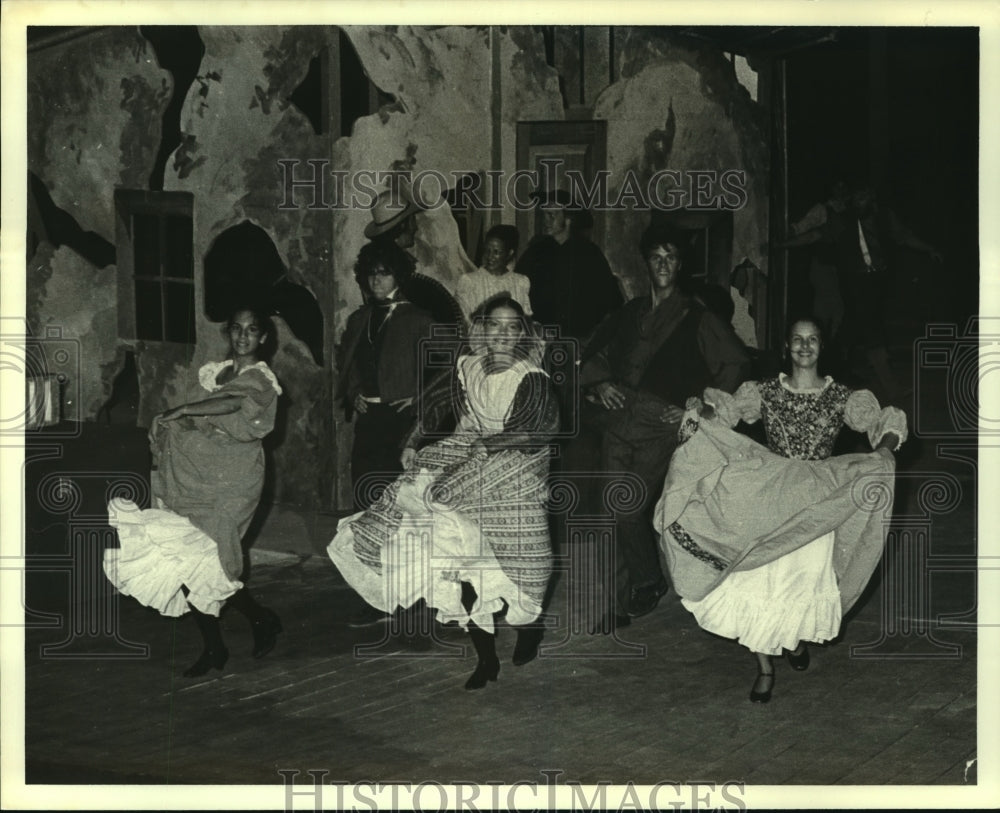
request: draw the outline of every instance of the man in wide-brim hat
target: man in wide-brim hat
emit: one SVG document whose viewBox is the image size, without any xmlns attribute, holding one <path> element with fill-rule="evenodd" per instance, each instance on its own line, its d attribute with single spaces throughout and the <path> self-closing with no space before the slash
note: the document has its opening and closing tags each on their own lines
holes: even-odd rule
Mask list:
<svg viewBox="0 0 1000 813">
<path fill-rule="evenodd" d="M 364 234 L 366 238 L 371 239 L 384 235 L 398 228 L 412 225 L 406 222 L 417 213 L 419 207 L 406 192 L 400 188 L 396 190 L 388 189 L 379 193 L 371 209 L 372 221 L 365 227 Z M 413 229 L 407 229 L 411 237 Z M 406 249 L 410 246 L 399 246 Z M 398 236 L 393 234 L 394 239 Z M 400 240 L 396 239 L 398 245 Z"/>
</svg>

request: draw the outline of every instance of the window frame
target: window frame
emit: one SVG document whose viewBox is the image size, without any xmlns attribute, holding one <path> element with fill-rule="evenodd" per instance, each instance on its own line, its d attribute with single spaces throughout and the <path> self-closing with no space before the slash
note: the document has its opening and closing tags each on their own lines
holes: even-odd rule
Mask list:
<svg viewBox="0 0 1000 813">
<path fill-rule="evenodd" d="M 197 343 L 197 292 L 195 280 L 193 203 L 194 195 L 189 192 L 169 192 L 121 189 L 116 189 L 114 195 L 115 209 L 118 280 L 118 332 L 121 339 L 132 342 L 144 341 L 159 344 L 170 344 L 192 347 Z M 160 238 L 165 234 L 165 218 L 170 217 L 182 217 L 191 221 L 192 239 L 190 248 L 191 262 L 191 276 L 187 277 L 169 276 L 166 271 L 170 264 L 162 251 L 159 261 L 159 275 L 136 275 L 135 260 L 136 241 L 133 232 L 133 218 L 137 215 L 152 216 L 158 218 Z M 189 341 L 178 341 L 166 338 L 167 314 L 166 282 L 190 286 L 192 301 L 192 334 Z M 139 339 L 137 326 L 136 279 L 160 282 L 161 331 L 159 339 Z"/>
</svg>

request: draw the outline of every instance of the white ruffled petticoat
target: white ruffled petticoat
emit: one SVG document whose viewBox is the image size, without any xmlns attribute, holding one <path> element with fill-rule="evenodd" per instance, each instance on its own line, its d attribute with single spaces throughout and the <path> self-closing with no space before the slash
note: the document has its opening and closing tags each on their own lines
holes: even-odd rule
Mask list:
<svg viewBox="0 0 1000 813">
<path fill-rule="evenodd" d="M 795 550 L 757 568 L 733 572 L 701 600 L 682 599 L 683 606 L 693 613 L 701 627 L 720 636 L 736 639 L 753 652 L 780 656 L 783 649 L 794 650 L 801 640 L 822 643 L 837 637 L 842 616 L 841 600 L 832 563 L 834 533 L 830 532 Z"/>
<path fill-rule="evenodd" d="M 108 504 L 109 524 L 117 529 L 121 547 L 105 550 L 103 567 L 107 577 L 122 594 L 129 596 L 167 616 L 176 617 L 188 612 L 190 604 L 203 613 L 218 616 L 225 601 L 242 587 L 242 583 L 226 577 L 221 565 L 216 543 L 187 519 L 169 510 L 158 508 L 142 510 L 133 502 L 118 498 Z M 181 589 L 182 584 L 188 588 L 189 594 L 186 598 Z"/>
</svg>

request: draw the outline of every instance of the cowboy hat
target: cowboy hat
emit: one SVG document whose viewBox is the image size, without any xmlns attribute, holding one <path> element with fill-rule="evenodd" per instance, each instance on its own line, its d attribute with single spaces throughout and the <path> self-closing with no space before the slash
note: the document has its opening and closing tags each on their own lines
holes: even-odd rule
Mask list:
<svg viewBox="0 0 1000 813">
<path fill-rule="evenodd" d="M 379 193 L 371 209 L 372 222 L 367 225 L 364 231 L 365 237 L 370 239 L 389 231 L 405 221 L 419 209 L 416 204 L 402 189 L 398 197 L 393 195 L 392 190 L 385 190 Z M 402 209 L 398 208 L 402 205 Z"/>
</svg>

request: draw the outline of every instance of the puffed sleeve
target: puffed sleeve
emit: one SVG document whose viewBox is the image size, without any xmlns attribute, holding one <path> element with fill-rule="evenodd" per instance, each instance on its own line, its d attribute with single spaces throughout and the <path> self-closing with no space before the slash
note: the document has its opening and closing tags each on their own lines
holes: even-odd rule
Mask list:
<svg viewBox="0 0 1000 813">
<path fill-rule="evenodd" d="M 742 420 L 748 423 L 754 423 L 760 419 L 761 409 L 761 398 L 758 384 L 754 381 L 747 381 L 742 384 L 733 395 L 721 390 L 713 388 L 706 388 L 703 397 L 704 402 L 714 407 L 718 419 L 726 426 L 733 427 Z"/>
<path fill-rule="evenodd" d="M 900 447 L 908 436 L 906 417 L 902 411 L 895 407 L 889 406 L 882 408 L 873 393 L 868 390 L 856 390 L 849 396 L 845 406 L 844 423 L 853 430 L 866 433 L 873 448 L 879 443 L 886 434 L 891 433 L 898 435 Z"/>
</svg>

